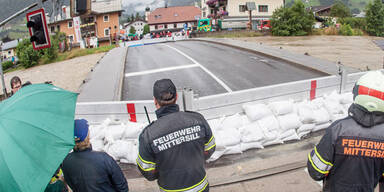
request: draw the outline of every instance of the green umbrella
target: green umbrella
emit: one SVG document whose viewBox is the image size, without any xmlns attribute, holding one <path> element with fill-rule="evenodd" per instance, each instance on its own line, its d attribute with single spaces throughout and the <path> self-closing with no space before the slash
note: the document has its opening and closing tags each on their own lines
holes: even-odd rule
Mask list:
<svg viewBox="0 0 384 192">
<path fill-rule="evenodd" d="M 74 145 L 74 117 L 76 104 L 77 94 L 46 84 L 37 84 L 27 86 L 21 89 L 14 95 L 10 98 L 0 103 L 0 192 L 39 192 L 44 191 L 51 178 L 63 160 Z"/>
</svg>

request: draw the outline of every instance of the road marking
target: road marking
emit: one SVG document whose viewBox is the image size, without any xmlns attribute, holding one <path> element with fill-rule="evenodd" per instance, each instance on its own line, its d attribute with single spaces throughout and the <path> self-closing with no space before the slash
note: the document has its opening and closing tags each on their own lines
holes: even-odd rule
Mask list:
<svg viewBox="0 0 384 192">
<path fill-rule="evenodd" d="M 174 47 L 171 46 L 166 44 L 163 44 L 163 45 L 168 47 L 174 50 L 190 60 L 195 64 L 198 65 L 207 73 L 220 84 L 223 88 L 227 90 L 227 92 L 233 92 L 231 88 L 228 87 L 230 86 L 228 86 L 221 80 L 210 71 L 202 65 L 192 58 L 183 52 Z"/>
<path fill-rule="evenodd" d="M 125 77 L 139 76 L 142 75 L 151 74 L 161 72 L 171 71 L 176 70 L 189 68 L 198 67 L 200 66 L 197 64 L 191 64 L 189 65 L 185 65 L 181 66 L 171 67 L 164 68 L 151 70 L 137 72 L 127 73 L 126 72 Z"/>
</svg>

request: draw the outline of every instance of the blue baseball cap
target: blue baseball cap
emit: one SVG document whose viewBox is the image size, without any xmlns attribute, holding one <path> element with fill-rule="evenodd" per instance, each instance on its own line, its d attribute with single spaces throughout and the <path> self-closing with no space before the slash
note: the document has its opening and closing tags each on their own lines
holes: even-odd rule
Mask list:
<svg viewBox="0 0 384 192">
<path fill-rule="evenodd" d="M 75 122 L 74 132 L 75 142 L 81 142 L 85 140 L 88 135 L 89 125 L 88 126 L 88 121 L 84 119 L 76 119 Z"/>
</svg>

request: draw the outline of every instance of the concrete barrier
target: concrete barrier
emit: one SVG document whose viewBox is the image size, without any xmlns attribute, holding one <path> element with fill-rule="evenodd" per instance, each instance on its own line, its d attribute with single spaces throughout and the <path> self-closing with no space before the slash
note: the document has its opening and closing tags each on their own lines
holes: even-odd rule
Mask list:
<svg viewBox="0 0 384 192">
<path fill-rule="evenodd" d="M 347 75 L 344 89 L 340 89 L 342 76 L 330 76 L 319 78 L 286 83 L 263 87 L 204 97 L 193 97 L 193 90 L 187 89 L 178 91 L 179 98 L 178 103 L 181 109 L 193 110 L 202 113 L 208 119 L 212 119 L 243 112 L 242 105 L 246 103 L 266 103 L 272 101 L 292 99 L 298 101 L 305 99 L 311 100 L 320 96 L 331 93 L 332 91 L 351 92 L 355 82 L 367 72 L 360 72 Z M 144 107 L 146 107 L 151 121 L 156 119 L 154 102 L 151 100 L 146 100 L 142 101 L 131 101 L 107 102 L 77 103 L 76 118 L 86 118 L 92 123 L 99 123 L 103 121 L 107 118 L 118 121 L 122 121 L 147 122 L 147 118 Z"/>
<path fill-rule="evenodd" d="M 151 39 L 145 39 L 134 41 L 129 41 L 121 43 L 120 42 L 120 47 L 136 47 L 146 45 L 156 44 L 160 43 L 171 42 L 183 40 L 189 39 L 187 37 L 183 36 L 176 36 L 174 37 L 159 38 Z"/>
</svg>

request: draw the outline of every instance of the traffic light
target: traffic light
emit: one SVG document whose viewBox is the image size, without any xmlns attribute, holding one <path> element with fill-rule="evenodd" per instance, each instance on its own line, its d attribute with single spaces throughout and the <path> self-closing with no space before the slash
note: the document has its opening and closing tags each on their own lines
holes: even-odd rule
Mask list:
<svg viewBox="0 0 384 192">
<path fill-rule="evenodd" d="M 48 33 L 46 20 L 45 16 L 44 9 L 40 9 L 29 13 L 27 13 L 27 26 L 29 29 L 30 35 L 30 39 L 33 45 L 33 48 L 36 50 L 47 48 L 51 46 L 49 35 Z"/>
</svg>

